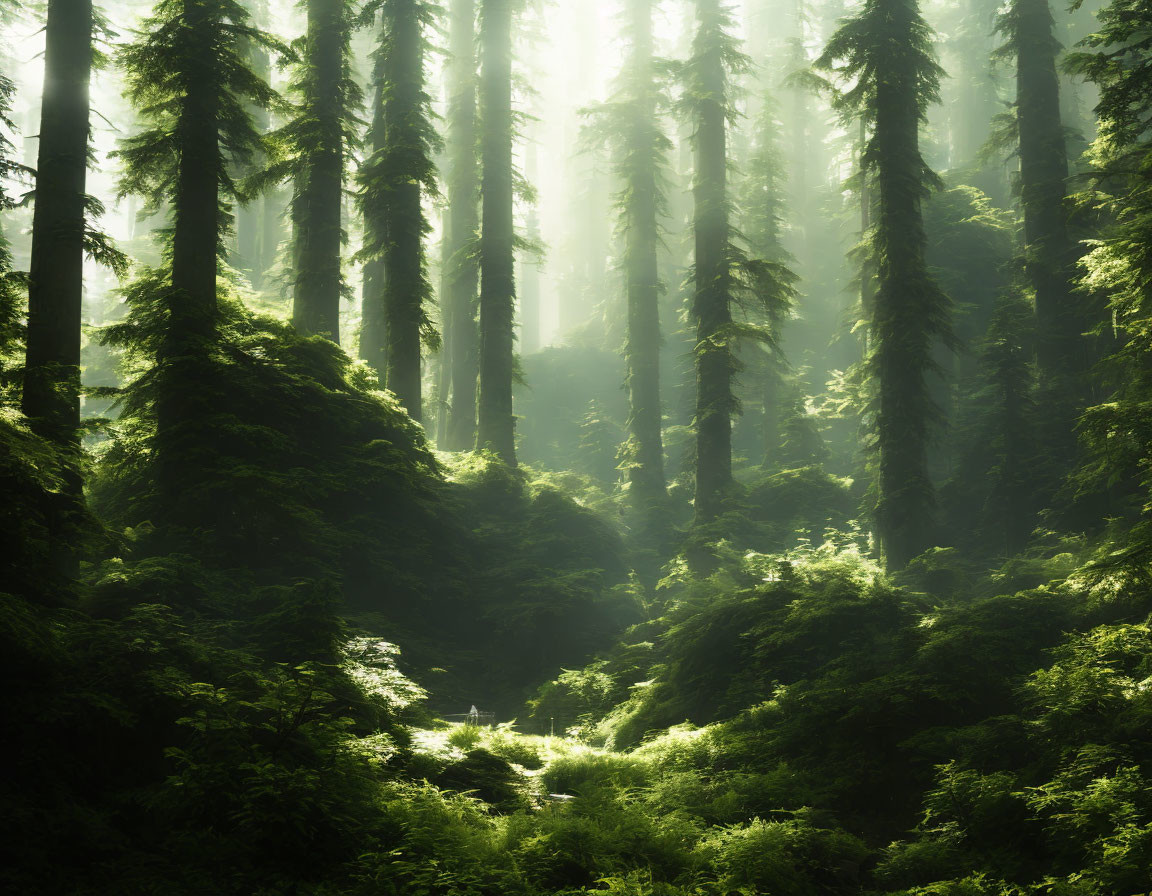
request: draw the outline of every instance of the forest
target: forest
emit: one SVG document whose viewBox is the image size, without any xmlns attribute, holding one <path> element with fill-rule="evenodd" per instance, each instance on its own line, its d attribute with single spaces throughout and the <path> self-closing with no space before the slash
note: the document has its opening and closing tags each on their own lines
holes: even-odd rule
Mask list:
<svg viewBox="0 0 1152 896">
<path fill-rule="evenodd" d="M 1147 0 L 0 0 L 0 732 L 9 755 L 0 784 L 0 892 L 77 896 L 1136 896 L 1152 893 L 1152 7 Z"/>
</svg>

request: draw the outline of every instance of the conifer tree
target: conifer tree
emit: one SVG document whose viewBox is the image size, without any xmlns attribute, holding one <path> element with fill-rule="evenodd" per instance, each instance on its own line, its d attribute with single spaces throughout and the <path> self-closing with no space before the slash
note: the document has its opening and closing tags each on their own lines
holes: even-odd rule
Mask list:
<svg viewBox="0 0 1152 896">
<path fill-rule="evenodd" d="M 476 0 L 451 0 L 449 11 L 449 54 L 446 76 L 448 94 L 445 179 L 447 196 L 442 253 L 442 282 L 441 295 L 445 353 L 449 378 L 445 448 L 458 451 L 470 449 L 476 444 L 476 398 L 478 374 L 479 335 L 477 325 L 478 258 L 475 247 L 479 225 L 479 173 L 476 154 L 477 125 L 476 16 Z"/>
<path fill-rule="evenodd" d="M 1087 341 L 1083 336 L 1087 324 L 1071 285 L 1077 249 L 1069 231 L 1066 203 L 1069 168 L 1065 132 L 1061 117 L 1057 58 L 1061 47 L 1054 34 L 1054 23 L 1048 0 L 1012 0 L 997 24 L 1008 40 L 1002 51 L 1015 56 L 1017 93 L 1015 110 L 1019 144 L 1021 202 L 1024 214 L 1025 264 L 1034 291 L 1038 330 L 1038 358 L 1046 381 L 1062 383 L 1061 394 L 1052 400 L 1069 405 L 1077 387 L 1068 380 L 1081 379 L 1089 366 Z"/>
<path fill-rule="evenodd" d="M 737 368 L 732 308 L 731 226 L 728 187 L 728 122 L 733 113 L 730 95 L 730 75 L 747 67 L 747 60 L 738 51 L 731 35 L 732 15 L 723 0 L 695 0 L 696 27 L 690 60 L 686 63 L 684 104 L 694 126 L 692 138 L 695 166 L 694 197 L 695 289 L 691 311 L 696 324 L 695 360 L 696 366 L 696 519 L 704 522 L 719 515 L 723 496 L 732 486 L 732 417 L 738 408 L 732 385 Z"/>
<path fill-rule="evenodd" d="M 89 88 L 93 50 L 93 10 L 90 0 L 54 0 L 48 4 L 46 27 L 45 76 L 39 137 L 36 200 L 33 223 L 27 354 L 23 400 L 24 411 L 38 431 L 69 451 L 76 446 L 80 411 L 80 358 L 86 189 L 89 131 Z"/>
<path fill-rule="evenodd" d="M 267 219 L 270 213 L 275 219 L 279 212 L 273 192 L 270 190 L 241 206 L 236 212 L 236 252 L 240 267 L 247 273 L 254 290 L 264 289 L 266 272 L 271 265 L 279 228 L 269 228 Z M 271 81 L 271 58 L 267 48 L 257 45 L 247 49 L 252 71 L 266 81 Z M 250 0 L 247 4 L 254 25 L 265 30 L 270 17 L 267 0 Z M 268 134 L 272 128 L 270 110 L 252 108 L 254 125 L 261 134 Z M 252 158 L 249 174 L 255 174 L 267 164 L 267 160 L 261 153 Z"/>
<path fill-rule="evenodd" d="M 512 32 L 517 0 L 480 0 L 480 47 L 481 59 L 480 104 L 482 173 L 482 217 L 480 243 L 480 335 L 477 448 L 492 451 L 508 465 L 515 465 L 515 426 L 512 391 L 515 370 L 514 321 L 516 294 L 514 269 L 515 265 L 513 141 L 514 131 L 512 96 Z"/>
<path fill-rule="evenodd" d="M 1152 333 L 1152 134 L 1147 126 L 1152 117 L 1152 38 L 1152 8 L 1143 0 L 1111 0 L 1098 12 L 1099 27 L 1068 60 L 1072 72 L 1086 77 L 1100 92 L 1096 110 L 1100 128 L 1090 152 L 1094 176 L 1085 193 L 1107 216 L 1101 238 L 1084 259 L 1084 287 L 1107 290 L 1112 316 L 1120 338 L 1103 367 L 1104 380 L 1113 390 L 1110 400 L 1087 410 L 1082 427 L 1092 460 L 1079 474 L 1080 488 L 1102 493 L 1115 492 L 1110 502 L 1135 518 L 1137 526 L 1099 562 L 1106 572 L 1122 566 L 1144 578 L 1152 545 L 1148 498 L 1152 493 L 1152 417 L 1148 412 L 1152 383 L 1152 353 L 1148 334 Z"/>
<path fill-rule="evenodd" d="M 994 461 L 989 477 L 991 489 L 986 508 L 985 528 L 1000 532 L 1004 556 L 1011 556 L 1023 550 L 1034 527 L 1037 489 L 1034 468 L 1036 453 L 1033 392 L 1034 380 L 1029 336 L 1032 329 L 1030 309 L 1018 296 L 1010 295 L 994 312 L 984 348 L 982 361 L 987 384 L 985 394 L 979 398 L 986 402 L 991 415 L 987 444 Z"/>
<path fill-rule="evenodd" d="M 870 324 L 870 342 L 867 367 L 874 385 L 873 419 L 878 470 L 875 528 L 889 568 L 899 569 L 932 544 L 935 496 L 927 465 L 927 451 L 935 410 L 927 378 L 933 367 L 933 348 L 949 332 L 949 304 L 927 269 L 921 199 L 937 181 L 919 152 L 919 130 L 930 104 L 937 100 L 941 72 L 931 54 L 932 33 L 920 14 L 917 0 L 867 0 L 861 12 L 845 21 L 828 42 L 819 65 L 837 71 L 853 86 L 837 101 L 844 111 L 863 118 L 871 132 L 862 159 L 864 169 L 872 173 L 876 199 L 873 252 L 878 280 Z"/>
<path fill-rule="evenodd" d="M 23 347 L 24 327 L 22 319 L 22 290 L 17 277 L 12 270 L 12 253 L 5 231 L 3 217 L 15 205 L 5 188 L 7 180 L 19 171 L 19 165 L 14 158 L 14 146 L 5 133 L 0 132 L 0 406 L 7 405 L 15 393 L 13 380 L 18 357 Z M 11 107 L 16 85 L 6 72 L 0 71 L 0 126 L 12 131 Z M 0 24 L 5 23 L 9 10 L 6 2 L 0 2 Z"/>
<path fill-rule="evenodd" d="M 233 202 L 243 193 L 228 173 L 231 165 L 247 159 L 264 144 L 251 119 L 251 106 L 271 106 L 277 98 L 267 83 L 252 72 L 244 50 L 255 42 L 281 52 L 286 49 L 249 24 L 248 12 L 235 0 L 161 0 L 139 30 L 136 40 L 121 50 L 128 96 L 147 127 L 124 142 L 119 154 L 125 163 L 121 191 L 168 203 L 172 217 L 162 269 L 146 273 L 130 292 L 140 329 L 141 349 L 155 360 L 156 369 L 142 380 L 146 401 L 155 411 L 159 486 L 171 511 L 190 490 L 181 484 L 198 481 L 204 446 L 213 437 L 205 425 L 211 416 L 211 398 L 224 385 L 214 380 L 212 357 L 218 341 L 221 308 L 217 298 L 217 278 Z"/>
<path fill-rule="evenodd" d="M 363 260 L 361 310 L 361 330 L 359 336 L 359 357 L 375 371 L 381 388 L 385 387 L 387 372 L 387 332 L 384 261 L 380 253 L 360 254 Z M 371 159 L 386 151 L 384 112 L 385 84 L 381 69 L 383 56 L 376 54 L 373 67 L 371 113 L 364 141 Z M 363 227 L 364 245 L 382 245 L 385 240 L 384 203 L 357 201 Z M 370 21 L 375 27 L 382 28 L 377 22 L 378 13 L 363 16 L 361 21 Z"/>
<path fill-rule="evenodd" d="M 1001 104 L 990 57 L 996 11 L 1000 4 L 995 0 L 963 0 L 954 38 L 958 70 L 952 73 L 956 83 L 951 129 L 951 144 L 955 167 L 969 170 L 974 184 L 1001 202 L 1003 175 L 1002 170 L 989 169 L 984 150 L 992 130 L 992 125 Z"/>
<path fill-rule="evenodd" d="M 435 7 L 420 0 L 378 0 L 365 8 L 365 16 L 381 12 L 381 29 L 375 72 L 379 108 L 374 111 L 373 153 L 359 173 L 358 202 L 366 220 L 370 220 L 362 256 L 381 262 L 384 288 L 370 299 L 383 298 L 383 317 L 386 336 L 384 382 L 415 420 L 422 420 L 421 342 L 435 347 L 439 338 L 427 312 L 433 295 L 426 264 L 425 238 L 432 228 L 424 215 L 423 198 L 436 192 L 436 174 L 432 156 L 440 141 L 431 123 L 430 98 L 425 89 L 426 34 L 435 24 Z"/>
<path fill-rule="evenodd" d="M 665 181 L 671 143 L 662 126 L 661 115 L 668 103 L 660 78 L 660 61 L 654 56 L 653 19 L 658 4 L 652 0 L 629 0 L 623 12 L 624 61 L 599 125 L 609 139 L 616 177 L 621 187 L 616 199 L 619 235 L 623 243 L 621 265 L 627 293 L 627 318 L 626 355 L 629 404 L 629 438 L 625 458 L 631 490 L 640 504 L 647 504 L 665 493 L 664 457 L 660 381 L 660 297 L 663 290 L 658 269 L 661 218 L 666 214 Z"/>
<path fill-rule="evenodd" d="M 751 147 L 741 191 L 741 229 L 751 256 L 767 264 L 776 276 L 767 280 L 769 287 L 784 285 L 783 289 L 761 300 L 766 313 L 763 323 L 766 333 L 756 378 L 760 386 L 763 409 L 762 445 L 764 450 L 762 466 L 769 467 L 779 462 L 777 455 L 781 440 L 780 422 L 785 409 L 784 389 L 787 366 L 780 347 L 781 328 L 790 311 L 795 278 L 787 266 L 792 261 L 781 242 L 784 212 L 785 168 L 779 145 L 781 126 L 777 117 L 772 90 L 761 90 L 756 119 L 753 123 Z"/>
<path fill-rule="evenodd" d="M 279 135 L 293 159 L 291 166 L 294 192 L 291 207 L 294 277 L 292 320 L 300 331 L 340 341 L 340 303 L 344 288 L 340 255 L 344 238 L 342 211 L 348 146 L 355 143 L 356 113 L 361 102 L 360 91 L 350 72 L 350 42 L 355 13 L 349 0 L 306 0 L 307 30 L 300 44 L 301 63 L 292 87 L 300 104 L 297 116 Z"/>
<path fill-rule="evenodd" d="M 47 8 L 44 88 L 42 100 L 28 295 L 28 318 L 22 407 L 34 430 L 62 450 L 64 477 L 58 499 L 48 515 L 51 560 L 55 566 L 69 565 L 83 491 L 80 454 L 81 330 L 87 199 L 86 192 L 89 139 L 89 89 L 93 57 L 94 10 L 91 0 L 51 0 Z"/>
</svg>

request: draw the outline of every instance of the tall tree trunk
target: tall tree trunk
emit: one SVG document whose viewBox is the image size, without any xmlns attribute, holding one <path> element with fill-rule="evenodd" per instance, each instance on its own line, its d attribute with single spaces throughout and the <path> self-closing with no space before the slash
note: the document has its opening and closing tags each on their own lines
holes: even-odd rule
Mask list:
<svg viewBox="0 0 1152 896">
<path fill-rule="evenodd" d="M 67 575 L 75 573 L 74 546 L 75 527 L 82 503 L 79 424 L 80 420 L 81 344 L 86 180 L 89 131 L 93 17 L 92 0 L 50 0 L 47 13 L 45 65 L 28 296 L 27 353 L 22 406 L 34 430 L 61 448 L 65 462 L 65 481 L 54 507 L 49 509 L 50 561 L 57 572 Z"/>
<path fill-rule="evenodd" d="M 664 459 L 660 381 L 660 285 L 658 267 L 660 192 L 658 168 L 664 151 L 658 116 L 652 37 L 653 0 L 632 0 L 628 9 L 632 42 L 625 89 L 631 92 L 632 115 L 623 164 L 617 167 L 627 172 L 624 194 L 625 249 L 628 309 L 626 358 L 630 409 L 629 425 L 633 442 L 629 470 L 630 486 L 642 501 L 665 495 Z"/>
<path fill-rule="evenodd" d="M 173 207 L 172 284 L 168 304 L 168 324 L 157 357 L 160 375 L 157 403 L 157 447 L 159 484 L 166 501 L 175 503 L 183 493 L 182 483 L 199 479 L 190 459 L 197 457 L 205 434 L 200 422 L 210 415 L 210 395 L 214 394 L 209 359 L 218 319 L 217 288 L 218 255 L 220 242 L 218 100 L 211 78 L 191 79 L 179 108 L 176 135 L 179 164 Z M 191 41 L 199 44 L 195 55 L 207 59 L 212 58 L 213 27 L 205 0 L 188 0 L 185 16 Z"/>
<path fill-rule="evenodd" d="M 479 270 L 472 247 L 479 225 L 479 174 L 476 162 L 476 97 L 475 0 L 452 0 L 450 12 L 447 131 L 446 145 L 448 206 L 445 218 L 442 275 L 442 291 L 445 345 L 450 369 L 449 407 L 444 448 L 459 451 L 474 447 L 476 440 L 477 391 L 479 336 L 476 317 Z"/>
<path fill-rule="evenodd" d="M 341 117 L 345 60 L 346 28 L 344 21 L 344 0 L 307 0 L 308 23 L 305 45 L 305 65 L 310 67 L 304 101 L 317 123 L 316 144 L 309 148 L 303 171 L 297 182 L 293 208 L 295 248 L 295 276 L 293 323 L 304 333 L 325 336 L 339 343 L 342 226 L 341 216 L 344 174 L 343 124 Z"/>
<path fill-rule="evenodd" d="M 730 343 L 731 307 L 731 280 L 728 252 L 730 229 L 727 196 L 727 108 L 725 62 L 717 39 L 719 0 L 697 0 L 698 32 L 694 63 L 698 68 L 696 130 L 694 136 L 696 179 L 694 186 L 695 288 L 693 311 L 697 326 L 696 351 L 697 402 L 696 409 L 696 520 L 705 522 L 719 515 L 724 494 L 732 485 L 732 415 L 735 406 L 732 385 L 736 365 Z"/>
<path fill-rule="evenodd" d="M 513 407 L 515 278 L 514 273 L 512 67 L 512 0 L 482 0 L 480 39 L 482 59 L 481 96 L 482 146 L 482 222 L 480 252 L 481 277 L 480 292 L 480 357 L 477 448 L 491 450 L 510 465 L 515 465 L 515 425 Z"/>
<path fill-rule="evenodd" d="M 383 9 L 389 39 L 383 61 L 385 92 L 383 107 L 385 140 L 404 173 L 412 175 L 396 179 L 385 193 L 386 235 L 383 260 L 385 305 L 387 320 L 387 385 L 415 421 L 422 421 L 421 344 L 426 317 L 425 302 L 429 300 L 423 243 L 427 230 L 422 208 L 422 182 L 416 175 L 423 158 L 424 138 L 420 132 L 424 89 L 424 39 L 417 0 L 392 0 Z"/>
<path fill-rule="evenodd" d="M 922 102 L 917 76 L 898 59 L 877 79 L 873 144 L 878 198 L 877 241 L 877 282 L 871 331 L 873 346 L 871 360 L 878 392 L 876 426 L 879 455 L 879 486 L 878 531 L 889 567 L 899 569 L 933 543 L 934 494 L 927 461 L 932 404 L 927 383 L 935 340 L 931 327 L 939 312 L 934 306 L 939 294 L 927 272 L 921 202 L 924 185 L 924 168 L 918 147 Z M 894 41 L 914 45 L 919 14 L 915 0 L 885 0 L 884 4 Z"/>
<path fill-rule="evenodd" d="M 381 387 L 385 386 L 387 374 L 387 314 L 385 300 L 385 272 L 383 258 L 375 257 L 365 261 L 362 280 L 362 319 L 359 343 L 359 355 L 377 374 Z M 385 151 L 386 143 L 385 133 L 383 61 L 381 57 L 376 64 L 374 97 L 372 119 L 368 130 L 367 141 L 373 157 Z M 387 221 L 383 206 L 379 201 L 363 205 L 364 245 L 382 245 L 386 240 Z M 362 177 L 367 169 L 366 165 L 361 170 Z"/>
<path fill-rule="evenodd" d="M 1082 375 L 1088 367 L 1086 340 L 1082 336 L 1085 326 L 1070 285 L 1076 249 L 1069 233 L 1064 203 L 1067 193 L 1068 160 L 1060 107 L 1060 94 L 1056 63 L 1059 45 L 1053 34 L 1054 23 L 1047 0 L 1016 0 L 1012 13 L 1017 57 L 1017 111 L 1020 147 L 1021 196 L 1024 213 L 1027 270 L 1035 292 L 1036 313 L 1039 327 L 1038 358 L 1046 378 L 1065 380 L 1067 374 Z"/>
</svg>

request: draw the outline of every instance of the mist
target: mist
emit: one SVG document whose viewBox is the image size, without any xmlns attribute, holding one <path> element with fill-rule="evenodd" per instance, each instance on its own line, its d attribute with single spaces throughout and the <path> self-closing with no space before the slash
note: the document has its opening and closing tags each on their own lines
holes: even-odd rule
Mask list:
<svg viewBox="0 0 1152 896">
<path fill-rule="evenodd" d="M 1132 896 L 1152 887 L 1152 576 L 1152 381 L 1152 12 L 1142 0 L 74 0 L 0 0 L 0 658 L 9 777 L 0 792 L 1 889 L 15 893 L 504 896 Z"/>
</svg>

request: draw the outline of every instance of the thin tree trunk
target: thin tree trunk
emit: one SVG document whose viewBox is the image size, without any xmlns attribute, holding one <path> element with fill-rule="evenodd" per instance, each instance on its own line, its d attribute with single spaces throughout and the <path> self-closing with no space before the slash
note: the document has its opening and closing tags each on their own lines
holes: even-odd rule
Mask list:
<svg viewBox="0 0 1152 896">
<path fill-rule="evenodd" d="M 362 286 L 362 318 L 359 345 L 359 355 L 377 374 L 381 387 L 385 385 L 387 372 L 387 318 L 385 300 L 385 273 L 383 259 L 373 257 L 364 264 Z M 368 142 L 373 155 L 383 151 L 385 146 L 384 93 L 382 72 L 377 72 L 373 106 L 373 113 L 368 135 Z M 364 207 L 364 239 L 366 245 L 377 245 L 384 242 L 387 224 L 383 208 L 380 203 L 372 203 Z"/>
<path fill-rule="evenodd" d="M 238 208 L 236 212 L 236 230 L 237 252 L 241 268 L 247 272 L 253 289 L 260 290 L 264 288 L 265 275 L 269 266 L 268 255 L 265 250 L 266 213 L 273 196 L 269 193 Z M 271 80 L 271 60 L 267 49 L 262 46 L 254 46 L 249 54 L 253 72 L 263 80 Z M 271 128 L 271 115 L 268 109 L 253 107 L 251 111 L 254 125 L 260 134 L 267 134 Z M 262 152 L 248 166 L 250 170 L 260 170 L 264 160 Z M 265 21 L 257 20 L 258 27 L 264 27 Z"/>
<path fill-rule="evenodd" d="M 520 289 L 521 351 L 526 355 L 538 352 L 541 342 L 541 310 L 540 277 L 538 263 L 530 249 L 521 253 Z M 538 149 L 535 140 L 529 139 L 526 151 L 525 174 L 530 183 L 536 181 L 538 170 Z M 526 235 L 528 241 L 535 242 L 540 239 L 540 220 L 538 207 L 534 202 L 527 212 Z"/>
</svg>

